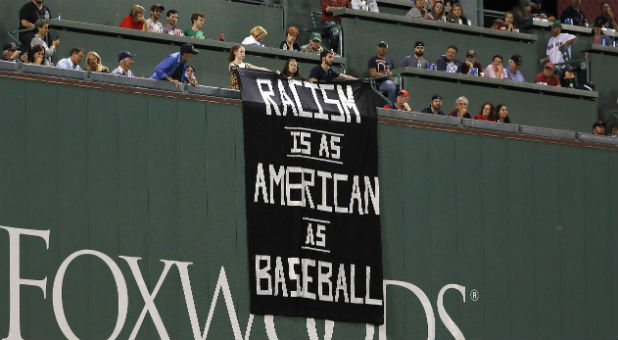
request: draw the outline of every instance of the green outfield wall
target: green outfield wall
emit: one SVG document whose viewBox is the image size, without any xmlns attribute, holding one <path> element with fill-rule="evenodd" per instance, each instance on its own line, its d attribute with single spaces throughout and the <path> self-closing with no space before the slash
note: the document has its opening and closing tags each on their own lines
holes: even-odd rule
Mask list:
<svg viewBox="0 0 618 340">
<path fill-rule="evenodd" d="M 383 327 L 297 318 L 249 315 L 242 119 L 240 101 L 99 85 L 90 82 L 19 78 L 3 72 L 0 76 L 0 226 L 0 338 L 49 339 L 75 338 L 201 339 L 425 339 L 618 338 L 618 152 L 615 147 L 469 128 L 416 123 L 384 117 L 388 112 L 380 110 L 379 139 L 386 323 Z"/>
</svg>

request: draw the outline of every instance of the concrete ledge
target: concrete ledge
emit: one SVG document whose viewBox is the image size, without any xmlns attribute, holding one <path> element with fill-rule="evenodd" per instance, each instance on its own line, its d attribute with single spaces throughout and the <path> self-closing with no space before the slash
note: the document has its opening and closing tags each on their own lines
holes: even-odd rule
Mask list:
<svg viewBox="0 0 618 340">
<path fill-rule="evenodd" d="M 13 71 L 17 71 L 21 65 L 19 64 L 22 64 L 18 62 L 0 61 L 0 70 Z"/>
<path fill-rule="evenodd" d="M 377 112 L 379 117 L 406 120 L 410 121 L 423 122 L 433 124 L 440 124 L 453 126 L 457 126 L 461 124 L 461 119 L 457 117 L 454 117 L 443 115 L 430 114 L 417 112 L 411 112 L 395 110 L 385 109 L 379 108 Z"/>
<path fill-rule="evenodd" d="M 573 140 L 577 139 L 577 134 L 575 131 L 555 129 L 542 127 L 533 126 L 525 125 L 520 125 L 520 132 L 523 134 L 533 135 L 537 136 L 553 138 L 562 139 Z"/>
<path fill-rule="evenodd" d="M 36 65 L 32 64 L 23 64 L 21 68 L 24 71 L 22 72 L 39 74 L 51 76 L 68 78 L 81 80 L 85 80 L 88 76 L 88 72 L 80 70 L 64 69 L 52 67 Z"/>
<path fill-rule="evenodd" d="M 519 125 L 517 124 L 499 123 L 491 121 L 480 120 L 470 119 L 462 119 L 462 126 L 483 129 L 506 132 L 517 133 L 519 132 Z"/>
<path fill-rule="evenodd" d="M 241 91 L 224 88 L 205 86 L 201 85 L 197 86 L 187 85 L 185 88 L 186 92 L 194 94 L 221 97 L 236 99 L 241 99 L 240 92 Z"/>
<path fill-rule="evenodd" d="M 618 139 L 617 137 L 596 135 L 588 133 L 581 133 L 581 132 L 577 134 L 577 138 L 582 141 L 596 143 L 604 144 L 617 145 L 618 147 Z"/>
</svg>

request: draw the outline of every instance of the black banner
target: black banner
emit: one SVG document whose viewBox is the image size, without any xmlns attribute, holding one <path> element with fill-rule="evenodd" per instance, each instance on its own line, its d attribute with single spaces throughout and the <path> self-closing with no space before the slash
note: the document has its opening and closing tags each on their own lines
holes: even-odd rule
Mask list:
<svg viewBox="0 0 618 340">
<path fill-rule="evenodd" d="M 383 300 L 377 140 L 377 116 L 369 85 L 358 80 L 331 84 L 312 83 L 302 80 L 290 80 L 268 72 L 240 70 L 243 107 L 247 224 L 248 232 L 251 313 L 309 317 L 352 322 L 383 324 Z"/>
</svg>

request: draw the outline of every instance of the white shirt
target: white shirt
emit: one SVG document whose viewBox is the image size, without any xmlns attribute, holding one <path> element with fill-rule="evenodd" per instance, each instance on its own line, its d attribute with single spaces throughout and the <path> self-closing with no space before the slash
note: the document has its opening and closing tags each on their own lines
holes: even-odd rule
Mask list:
<svg viewBox="0 0 618 340">
<path fill-rule="evenodd" d="M 146 22 L 148 31 L 158 33 L 163 33 L 163 26 L 160 21 L 157 21 L 155 24 L 150 18 L 146 20 Z"/>
<path fill-rule="evenodd" d="M 369 11 L 377 13 L 379 12 L 378 6 L 376 0 L 366 0 L 366 5 L 368 6 L 369 10 Z M 351 0 L 350 3 L 350 7 L 353 9 L 360 10 L 361 8 L 361 0 Z"/>
<path fill-rule="evenodd" d="M 249 37 L 244 38 L 244 39 L 241 44 L 244 45 L 250 45 L 255 46 L 264 47 L 264 45 L 256 40 L 252 35 L 247 36 Z"/>
<path fill-rule="evenodd" d="M 567 33 L 562 33 L 555 37 L 552 36 L 549 40 L 546 51 L 546 55 L 549 56 L 550 61 L 555 64 L 559 63 L 563 63 L 564 61 L 562 53 L 559 48 L 566 42 L 576 37 L 575 35 Z M 571 47 L 570 44 L 567 48 L 569 56 L 571 54 Z"/>
<path fill-rule="evenodd" d="M 68 58 L 64 58 L 58 61 L 56 65 L 57 68 L 69 69 L 82 70 L 80 66 L 73 63 L 70 58 L 66 57 Z"/>
<path fill-rule="evenodd" d="M 125 71 L 121 66 L 119 66 L 111 72 L 111 74 L 120 75 L 128 77 L 134 77 L 134 76 L 130 69 Z"/>
</svg>

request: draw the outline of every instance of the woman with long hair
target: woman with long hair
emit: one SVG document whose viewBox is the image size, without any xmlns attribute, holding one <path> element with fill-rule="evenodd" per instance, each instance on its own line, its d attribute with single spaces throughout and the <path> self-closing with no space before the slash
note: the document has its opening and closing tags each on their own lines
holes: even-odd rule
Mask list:
<svg viewBox="0 0 618 340">
<path fill-rule="evenodd" d="M 264 44 L 262 42 L 263 38 L 268 34 L 267 30 L 264 27 L 260 26 L 255 26 L 249 31 L 250 35 L 245 38 L 242 42 L 242 45 L 250 45 L 255 46 L 264 47 Z"/>
<path fill-rule="evenodd" d="M 188 65 L 185 71 L 185 74 L 186 78 L 184 82 L 196 86 L 198 85 L 198 83 L 195 76 L 195 70 L 194 66 L 190 65 Z"/>
<path fill-rule="evenodd" d="M 229 63 L 228 66 L 228 70 L 230 74 L 230 88 L 238 90 L 239 88 L 239 78 L 238 69 L 250 69 L 266 71 L 271 71 L 269 69 L 252 65 L 244 62 L 245 54 L 245 49 L 242 45 L 238 44 L 234 44 L 230 50 L 228 58 Z"/>
<path fill-rule="evenodd" d="M 130 13 L 126 16 L 124 18 L 119 27 L 131 29 L 143 30 L 146 31 L 147 29 L 146 21 L 144 17 L 145 10 L 142 6 L 138 5 L 133 5 L 130 10 Z"/>
<path fill-rule="evenodd" d="M 280 49 L 284 50 L 293 51 L 300 51 L 300 46 L 298 42 L 297 43 L 297 38 L 299 34 L 299 32 L 298 28 L 294 26 L 291 26 L 287 28 L 286 33 L 286 39 L 280 43 Z"/>
<path fill-rule="evenodd" d="M 445 10 L 444 3 L 440 0 L 436 0 L 431 10 L 428 14 L 427 19 L 433 20 L 436 21 L 443 21 L 444 17 L 445 17 L 444 10 Z"/>
<path fill-rule="evenodd" d="M 55 54 L 56 50 L 60 43 L 59 39 L 54 40 L 50 46 L 48 46 L 47 41 L 47 36 L 49 29 L 48 21 L 44 19 L 40 19 L 35 22 L 35 28 L 37 32 L 32 39 L 29 47 L 32 48 L 37 45 L 40 45 L 44 50 L 44 57 L 43 64 L 46 66 L 52 66 L 52 56 Z"/>
<path fill-rule="evenodd" d="M 482 106 L 480 111 L 474 118 L 474 119 L 479 120 L 491 120 L 495 121 L 495 110 L 494 105 L 490 102 L 484 102 Z"/>
<path fill-rule="evenodd" d="M 451 9 L 448 15 L 442 21 L 454 23 L 462 25 L 466 25 L 471 26 L 472 24 L 470 20 L 465 17 L 462 6 L 459 4 L 454 4 L 451 8 Z"/>
<path fill-rule="evenodd" d="M 40 45 L 35 45 L 28 53 L 28 63 L 33 64 L 45 66 L 44 59 L 45 52 L 44 48 Z"/>
<path fill-rule="evenodd" d="M 279 73 L 283 76 L 284 76 L 289 79 L 298 78 L 300 77 L 300 70 L 297 61 L 292 58 L 287 60 L 282 71 Z"/>
<path fill-rule="evenodd" d="M 511 123 L 511 121 L 508 115 L 508 111 L 507 106 L 503 104 L 500 104 L 496 106 L 497 118 L 496 122 L 501 123 Z"/>
<path fill-rule="evenodd" d="M 102 64 L 102 60 L 98 53 L 94 51 L 89 51 L 86 57 L 86 68 L 84 68 L 88 71 L 101 72 L 108 73 L 110 72 L 109 68 L 103 65 Z"/>
</svg>

